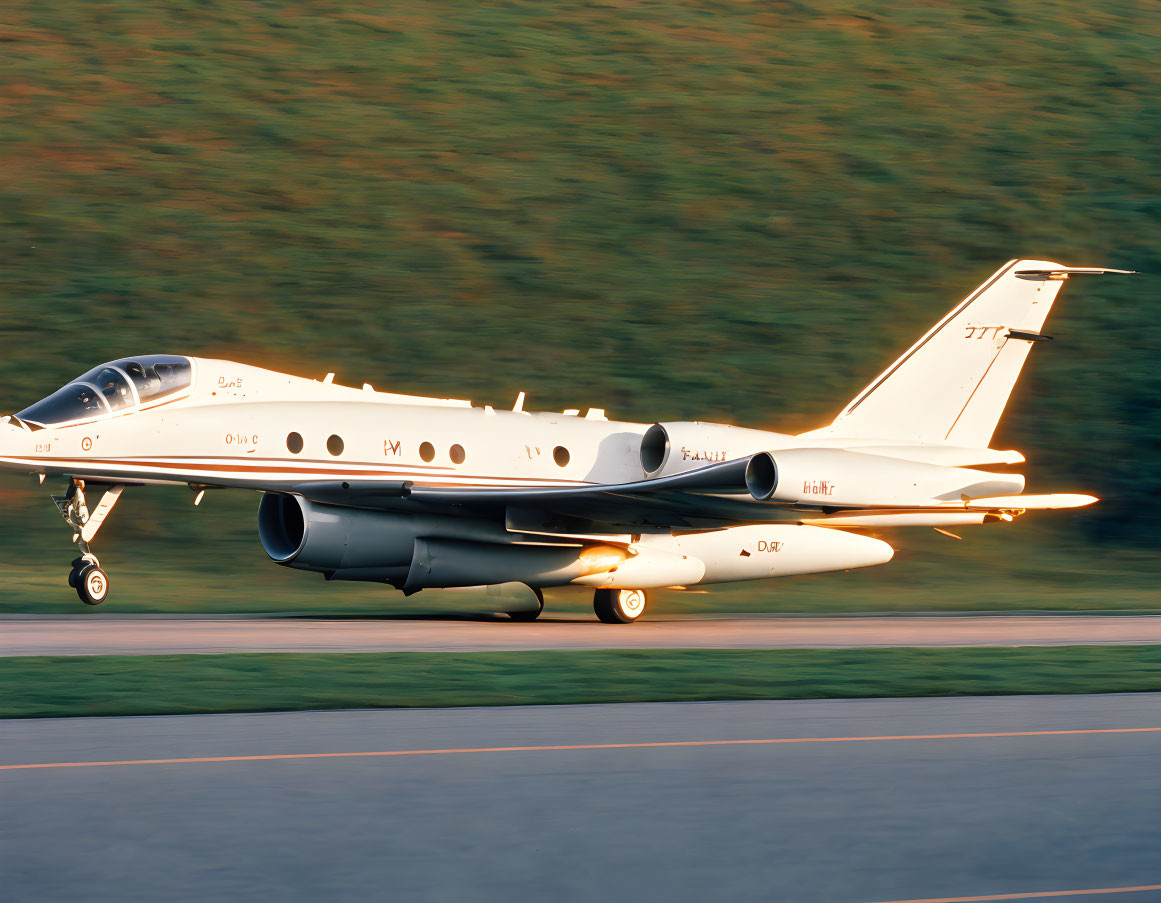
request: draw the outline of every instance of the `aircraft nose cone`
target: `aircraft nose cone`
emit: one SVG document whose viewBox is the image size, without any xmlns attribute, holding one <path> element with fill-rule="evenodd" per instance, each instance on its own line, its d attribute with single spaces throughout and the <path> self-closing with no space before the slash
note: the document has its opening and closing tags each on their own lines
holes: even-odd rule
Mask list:
<svg viewBox="0 0 1161 903">
<path fill-rule="evenodd" d="M 26 471 L 30 469 L 27 462 L 21 463 L 18 459 L 27 458 L 31 451 L 30 432 L 26 429 L 14 423 L 11 415 L 4 415 L 0 420 L 0 468 L 11 470 L 21 470 Z"/>
</svg>

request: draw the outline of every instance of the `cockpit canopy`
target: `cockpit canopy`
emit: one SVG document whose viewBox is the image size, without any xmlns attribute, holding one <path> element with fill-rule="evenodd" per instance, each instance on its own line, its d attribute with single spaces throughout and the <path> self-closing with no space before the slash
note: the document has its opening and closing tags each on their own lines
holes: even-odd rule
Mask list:
<svg viewBox="0 0 1161 903">
<path fill-rule="evenodd" d="M 87 372 L 54 393 L 18 413 L 17 418 L 35 428 L 91 420 L 140 406 L 188 387 L 191 383 L 192 365 L 188 358 L 170 355 L 150 355 L 119 360 L 101 365 Z"/>
</svg>

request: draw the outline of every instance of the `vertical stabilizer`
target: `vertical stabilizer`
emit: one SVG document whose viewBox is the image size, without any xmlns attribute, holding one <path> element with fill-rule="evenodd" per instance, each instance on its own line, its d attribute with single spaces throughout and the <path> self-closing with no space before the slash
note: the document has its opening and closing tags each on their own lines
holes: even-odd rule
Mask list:
<svg viewBox="0 0 1161 903">
<path fill-rule="evenodd" d="M 1100 268 L 1070 268 L 1046 260 L 1011 260 L 931 328 L 920 340 L 857 395 L 829 426 L 813 434 L 847 438 L 882 438 L 986 449 L 1033 344 L 1048 338 L 1040 333 L 1063 283 L 1072 275 L 1127 272 Z"/>
</svg>

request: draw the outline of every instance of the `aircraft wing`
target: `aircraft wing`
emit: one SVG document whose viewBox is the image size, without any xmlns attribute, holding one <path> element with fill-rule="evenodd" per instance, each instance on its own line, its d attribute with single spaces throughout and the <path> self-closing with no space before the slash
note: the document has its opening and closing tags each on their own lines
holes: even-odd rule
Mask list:
<svg viewBox="0 0 1161 903">
<path fill-rule="evenodd" d="M 745 473 L 749 458 L 714 464 L 673 476 L 616 484 L 593 484 L 577 486 L 464 487 L 430 486 L 419 483 L 395 481 L 325 481 L 298 483 L 290 490 L 312 501 L 334 505 L 405 512 L 435 512 L 465 515 L 496 516 L 576 528 L 584 524 L 623 527 L 662 528 L 786 521 L 794 517 L 785 507 L 755 502 L 746 489 Z"/>
<path fill-rule="evenodd" d="M 731 525 L 796 522 L 810 516 L 812 523 L 831 523 L 835 526 L 886 526 L 901 515 L 921 513 L 938 515 L 995 514 L 1006 519 L 1025 510 L 1079 507 L 1097 501 L 1089 495 L 1024 495 L 918 499 L 913 503 L 833 504 L 815 501 L 792 502 L 756 499 L 746 488 L 746 471 L 751 458 L 741 458 L 666 477 L 624 483 L 557 486 L 478 487 L 426 485 L 409 481 L 312 481 L 279 488 L 323 504 L 398 512 L 484 517 L 503 520 L 512 531 L 535 533 L 629 533 L 660 529 L 708 529 Z"/>
</svg>

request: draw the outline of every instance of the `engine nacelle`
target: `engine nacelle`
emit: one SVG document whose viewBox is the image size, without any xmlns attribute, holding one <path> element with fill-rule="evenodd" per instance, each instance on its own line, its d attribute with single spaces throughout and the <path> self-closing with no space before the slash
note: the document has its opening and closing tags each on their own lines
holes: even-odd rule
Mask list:
<svg viewBox="0 0 1161 903">
<path fill-rule="evenodd" d="M 647 477 L 653 478 L 689 471 L 715 463 L 743 458 L 756 452 L 781 447 L 794 442 L 794 437 L 774 432 L 750 429 L 723 424 L 700 422 L 655 423 L 643 434 L 640 450 L 640 463 Z"/>
<path fill-rule="evenodd" d="M 759 453 L 751 458 L 745 476 L 747 488 L 756 500 L 824 507 L 908 507 L 960 502 L 964 498 L 1019 494 L 1024 489 L 1025 481 L 1023 475 L 995 473 L 965 468 L 922 463 L 838 449 L 798 448 Z"/>
<path fill-rule="evenodd" d="M 376 572 L 367 575 L 367 579 L 385 579 L 394 570 L 410 565 L 416 529 L 409 516 L 318 504 L 295 495 L 269 493 L 263 496 L 259 510 L 259 537 L 265 551 L 273 561 L 289 567 L 326 573 L 351 570 Z"/>
<path fill-rule="evenodd" d="M 400 514 L 320 504 L 295 495 L 267 493 L 259 506 L 259 537 L 270 559 L 285 566 L 323 573 L 335 580 L 387 581 L 409 593 L 428 588 L 460 587 L 520 582 L 535 586 L 560 586 L 578 578 L 614 569 L 630 556 L 626 548 L 595 542 L 545 545 L 541 536 L 535 544 L 521 542 L 526 537 L 508 532 L 502 524 L 472 519 Z"/>
</svg>

